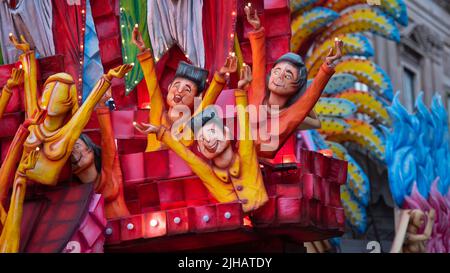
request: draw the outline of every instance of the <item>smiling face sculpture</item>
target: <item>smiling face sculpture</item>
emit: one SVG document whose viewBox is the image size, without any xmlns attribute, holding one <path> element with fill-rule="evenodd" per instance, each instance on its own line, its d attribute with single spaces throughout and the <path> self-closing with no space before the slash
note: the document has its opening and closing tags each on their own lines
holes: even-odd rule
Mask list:
<svg viewBox="0 0 450 273">
<path fill-rule="evenodd" d="M 196 96 L 200 96 L 204 90 L 206 86 L 206 82 L 208 75 L 208 71 L 198 67 L 189 64 L 185 62 L 180 62 L 177 70 L 174 79 L 168 88 L 168 94 L 166 100 L 167 105 L 171 108 L 178 106 L 186 106 L 192 109 L 194 105 L 194 100 Z"/>
<path fill-rule="evenodd" d="M 299 55 L 292 53 L 287 53 L 277 60 L 268 77 L 267 90 L 266 98 L 270 97 L 273 94 L 277 96 L 289 98 L 285 105 L 278 105 L 282 108 L 286 108 L 296 102 L 306 89 L 307 77 L 307 69 L 302 59 Z"/>
</svg>

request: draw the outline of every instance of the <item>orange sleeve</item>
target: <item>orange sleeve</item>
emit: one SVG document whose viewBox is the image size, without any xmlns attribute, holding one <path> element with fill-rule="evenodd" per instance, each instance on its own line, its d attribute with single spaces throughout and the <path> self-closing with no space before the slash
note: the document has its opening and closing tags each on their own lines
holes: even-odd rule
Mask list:
<svg viewBox="0 0 450 273">
<path fill-rule="evenodd" d="M 335 70 L 327 65 L 328 64 L 323 64 L 318 74 L 314 79 L 312 84 L 300 98 L 292 105 L 286 110 L 286 114 L 281 121 L 281 123 L 289 123 L 286 129 L 287 129 L 289 135 L 298 127 L 309 114 L 312 110 L 321 96 L 323 91 L 331 78 L 335 72 Z"/>
<path fill-rule="evenodd" d="M 139 61 L 142 68 L 148 91 L 150 100 L 150 110 L 149 123 L 154 125 L 159 126 L 163 125 L 163 114 L 165 110 L 165 104 L 161 90 L 158 82 L 155 63 L 150 48 L 144 52 L 137 55 Z M 150 152 L 159 150 L 162 148 L 162 144 L 157 140 L 153 134 L 148 135 L 148 142 L 146 152 Z"/>
<path fill-rule="evenodd" d="M 31 117 L 36 111 L 40 110 L 38 99 L 38 87 L 37 80 L 38 70 L 38 66 L 34 51 L 28 51 L 20 56 L 19 58 L 24 70 L 24 89 L 25 109 L 27 118 Z"/>
<path fill-rule="evenodd" d="M 96 192 L 101 193 L 105 200 L 105 206 L 106 216 L 108 219 L 113 218 L 122 217 L 130 214 L 125 203 L 123 191 L 123 182 L 121 169 L 114 139 L 114 135 L 111 122 L 110 111 L 108 108 L 102 107 L 96 110 L 101 132 L 102 164 L 102 171 L 99 185 L 97 187 Z"/>
<path fill-rule="evenodd" d="M 1 95 L 0 96 L 0 119 L 1 119 L 11 98 L 12 96 L 12 91 L 6 86 L 5 86 L 2 91 Z"/>
<path fill-rule="evenodd" d="M 265 96 L 266 88 L 266 54 L 265 35 L 265 31 L 263 27 L 259 30 L 255 31 L 249 33 L 249 37 L 251 45 L 252 52 L 253 72 L 253 80 L 250 89 L 248 93 L 249 104 L 254 105 L 258 105 L 262 104 Z"/>
</svg>

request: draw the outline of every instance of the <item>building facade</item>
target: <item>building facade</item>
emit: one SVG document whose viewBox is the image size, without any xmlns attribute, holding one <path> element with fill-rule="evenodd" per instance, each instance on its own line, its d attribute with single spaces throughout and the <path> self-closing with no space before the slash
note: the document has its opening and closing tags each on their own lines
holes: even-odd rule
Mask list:
<svg viewBox="0 0 450 273">
<path fill-rule="evenodd" d="M 420 92 L 424 92 L 424 103 L 429 106 L 435 93 L 439 93 L 448 112 L 450 112 L 450 0 L 405 0 L 408 9 L 409 23 L 407 27 L 400 26 L 401 36 L 401 43 L 396 43 L 374 35 L 372 36 L 375 53 L 374 61 L 383 68 L 390 77 L 395 92 L 400 91 L 401 102 L 412 112 Z M 359 163 L 369 177 L 371 184 L 371 203 L 367 209 L 368 227 L 366 234 L 358 235 L 350 230 L 342 237 L 341 252 L 368 252 L 388 251 L 395 236 L 394 203 L 390 192 L 386 168 L 375 163 L 365 154 L 350 145 L 349 150 L 353 156 Z"/>
<path fill-rule="evenodd" d="M 375 60 L 391 77 L 393 86 L 395 91 L 401 91 L 401 99 L 403 103 L 409 110 L 413 110 L 415 101 L 420 92 L 424 91 L 424 98 L 425 104 L 430 105 L 432 97 L 435 93 L 441 94 L 444 103 L 449 111 L 450 107 L 450 2 L 447 0 L 429 0 L 425 1 L 421 0 L 405 0 L 408 8 L 409 22 L 408 27 L 401 28 L 401 43 L 398 44 L 379 37 L 374 38 L 374 44 L 376 55 Z"/>
</svg>

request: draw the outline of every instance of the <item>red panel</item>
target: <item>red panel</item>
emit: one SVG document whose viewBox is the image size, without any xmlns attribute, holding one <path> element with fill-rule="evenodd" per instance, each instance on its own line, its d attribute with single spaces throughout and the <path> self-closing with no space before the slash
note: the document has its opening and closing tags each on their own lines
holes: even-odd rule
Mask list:
<svg viewBox="0 0 450 273">
<path fill-rule="evenodd" d="M 107 65 L 111 68 L 115 68 L 114 67 L 122 64 L 122 58 L 120 53 L 119 55 L 116 53 L 121 52 L 121 44 L 119 41 L 120 37 L 119 36 L 115 36 L 113 37 L 102 40 L 99 41 L 100 51 L 101 58 L 104 64 L 109 64 Z M 105 71 L 109 71 L 107 70 L 105 69 Z"/>
<path fill-rule="evenodd" d="M 343 185 L 347 182 L 348 166 L 348 162 L 336 159 L 330 159 L 329 178 L 331 180 L 338 184 Z"/>
<path fill-rule="evenodd" d="M 174 235 L 181 234 L 189 232 L 189 221 L 188 208 L 180 208 L 182 209 L 169 210 L 165 213 L 167 213 L 167 229 L 168 235 Z"/>
<path fill-rule="evenodd" d="M 92 13 L 97 17 L 105 16 L 110 14 L 114 14 L 114 0 L 94 0 L 96 1 L 91 1 Z"/>
<path fill-rule="evenodd" d="M 277 217 L 278 223 L 282 224 L 291 223 L 299 223 L 301 219 L 302 214 L 301 213 L 301 200 L 303 199 L 297 198 L 278 198 L 277 203 Z"/>
<path fill-rule="evenodd" d="M 342 207 L 341 199 L 340 194 L 340 189 L 341 185 L 333 183 L 329 183 L 329 204 L 332 206 L 338 207 Z"/>
<path fill-rule="evenodd" d="M 313 156 L 313 163 L 314 173 L 319 176 L 325 178 L 328 176 L 328 172 L 330 163 L 330 158 L 327 157 L 319 153 L 314 153 Z"/>
<path fill-rule="evenodd" d="M 133 154 L 121 155 L 119 156 L 123 174 L 125 184 L 136 183 L 142 182 L 145 180 L 144 159 L 144 153 L 136 153 L 138 154 Z"/>
<path fill-rule="evenodd" d="M 15 134 L 17 130 L 22 122 L 23 118 L 23 114 L 21 113 L 12 113 L 8 114 L 4 114 L 4 115 L 1 120 L 0 125 L 0 138 L 10 137 L 14 137 Z"/>
<path fill-rule="evenodd" d="M 193 178 L 189 178 L 184 180 L 184 196 L 186 201 L 190 205 L 205 205 L 209 200 L 209 193 L 203 183 L 199 178 L 195 177 Z"/>
<path fill-rule="evenodd" d="M 137 186 L 137 191 L 139 199 L 140 206 L 143 208 L 146 208 L 159 206 L 159 197 L 158 188 L 156 183 L 149 183 L 141 185 Z"/>
<path fill-rule="evenodd" d="M 276 219 L 277 198 L 273 197 L 270 197 L 267 203 L 262 207 L 254 212 L 253 213 L 252 221 L 253 221 L 255 225 L 261 225 L 263 226 L 268 225 L 273 223 Z"/>
<path fill-rule="evenodd" d="M 171 204 L 176 203 L 176 204 L 181 206 L 185 205 L 184 191 L 182 181 L 178 180 L 179 181 L 161 181 L 157 182 L 158 192 L 159 192 L 160 202 L 162 209 L 167 207 L 171 207 Z"/>
<path fill-rule="evenodd" d="M 118 139 L 126 139 L 133 138 L 135 134 L 135 128 L 133 127 L 134 117 L 135 119 L 134 111 L 128 110 L 130 111 L 113 111 L 111 112 L 111 116 L 114 132 L 115 137 Z"/>
<path fill-rule="evenodd" d="M 226 204 L 217 204 L 217 223 L 219 230 L 229 230 L 241 228 L 243 224 L 243 220 L 242 205 L 239 203 L 228 203 Z"/>
<path fill-rule="evenodd" d="M 218 227 L 217 224 L 216 205 L 208 205 L 210 206 L 193 207 L 189 208 L 189 220 L 192 225 L 191 227 L 191 231 L 199 233 L 216 231 Z"/>
<path fill-rule="evenodd" d="M 147 153 L 144 153 L 144 164 L 145 176 L 147 180 L 151 180 L 166 179 L 169 175 L 169 157 L 168 150 L 163 150 L 159 151 Z"/>
<path fill-rule="evenodd" d="M 170 179 L 182 177 L 193 176 L 194 174 L 191 169 L 189 165 L 186 164 L 184 160 L 179 157 L 176 153 L 171 150 L 168 150 L 169 164 L 169 171 L 168 178 L 172 178 Z"/>
<path fill-rule="evenodd" d="M 140 205 L 139 200 L 131 200 L 126 202 L 126 205 L 128 209 L 131 214 L 137 214 L 141 213 L 141 209 Z"/>
<path fill-rule="evenodd" d="M 302 188 L 301 184 L 280 184 L 276 185 L 276 193 L 278 197 L 282 197 L 287 198 L 287 197 L 292 198 L 301 198 L 303 195 Z"/>
<path fill-rule="evenodd" d="M 286 10 L 289 9 L 289 1 L 287 0 L 264 0 L 264 7 L 266 12 L 271 12 L 269 11 L 277 10 L 281 9 Z M 284 12 L 284 15 L 286 17 L 287 17 L 285 14 Z"/>
<path fill-rule="evenodd" d="M 137 239 L 142 238 L 143 234 L 142 223 L 143 219 L 143 215 L 136 215 L 128 218 L 123 219 L 122 218 L 120 227 L 121 231 L 121 239 L 124 241 L 133 240 Z"/>
<path fill-rule="evenodd" d="M 143 225 L 144 231 L 144 238 L 152 238 L 164 236 L 167 234 L 166 217 L 166 212 L 164 211 L 160 211 L 156 212 L 146 213 L 143 217 L 144 221 Z"/>
</svg>

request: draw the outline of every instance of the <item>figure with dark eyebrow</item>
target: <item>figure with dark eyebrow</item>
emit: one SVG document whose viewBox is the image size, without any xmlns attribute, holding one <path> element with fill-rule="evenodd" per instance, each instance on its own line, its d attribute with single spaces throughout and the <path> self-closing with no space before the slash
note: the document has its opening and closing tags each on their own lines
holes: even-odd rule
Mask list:
<svg viewBox="0 0 450 273">
<path fill-rule="evenodd" d="M 140 53 L 138 59 L 141 65 L 147 85 L 150 101 L 150 111 L 149 122 L 156 126 L 164 126 L 169 128 L 181 118 L 180 113 L 183 106 L 187 106 L 193 114 L 193 116 L 200 112 L 208 106 L 215 103 L 226 83 L 226 74 L 230 74 L 237 71 L 237 60 L 234 55 L 230 55 L 227 59 L 225 65 L 216 73 L 203 98 L 199 109 L 194 109 L 194 101 L 195 97 L 199 97 L 206 88 L 206 82 L 208 75 L 208 71 L 185 62 L 180 62 L 175 77 L 172 82 L 168 87 L 168 93 L 166 99 L 164 99 L 157 79 L 155 61 L 152 53 L 150 49 L 146 48 L 143 37 L 136 26 L 133 32 L 133 42 L 139 49 Z M 155 134 L 149 134 L 146 152 L 158 151 L 166 149 L 165 145 L 156 139 Z M 187 146 L 193 145 L 193 138 L 190 130 L 184 130 L 180 141 Z"/>
<path fill-rule="evenodd" d="M 329 54 L 310 87 L 306 89 L 307 81 L 307 69 L 301 56 L 290 52 L 280 57 L 275 63 L 271 70 L 267 75 L 266 66 L 266 52 L 265 31 L 262 26 L 256 10 L 252 10 L 251 6 L 246 6 L 245 11 L 248 21 L 255 29 L 248 33 L 252 49 L 253 81 L 249 93 L 249 104 L 257 107 L 259 113 L 257 121 L 253 121 L 260 129 L 255 136 L 259 157 L 273 159 L 287 140 L 296 130 L 315 129 L 320 128 L 320 121 L 313 109 L 320 97 L 329 80 L 335 72 L 334 68 L 336 64 L 342 57 L 343 42 L 336 39 L 335 50 L 331 48 Z M 279 125 L 274 129 L 274 123 Z M 260 117 L 267 116 L 266 120 Z M 256 128 L 254 123 L 252 128 Z"/>
</svg>

